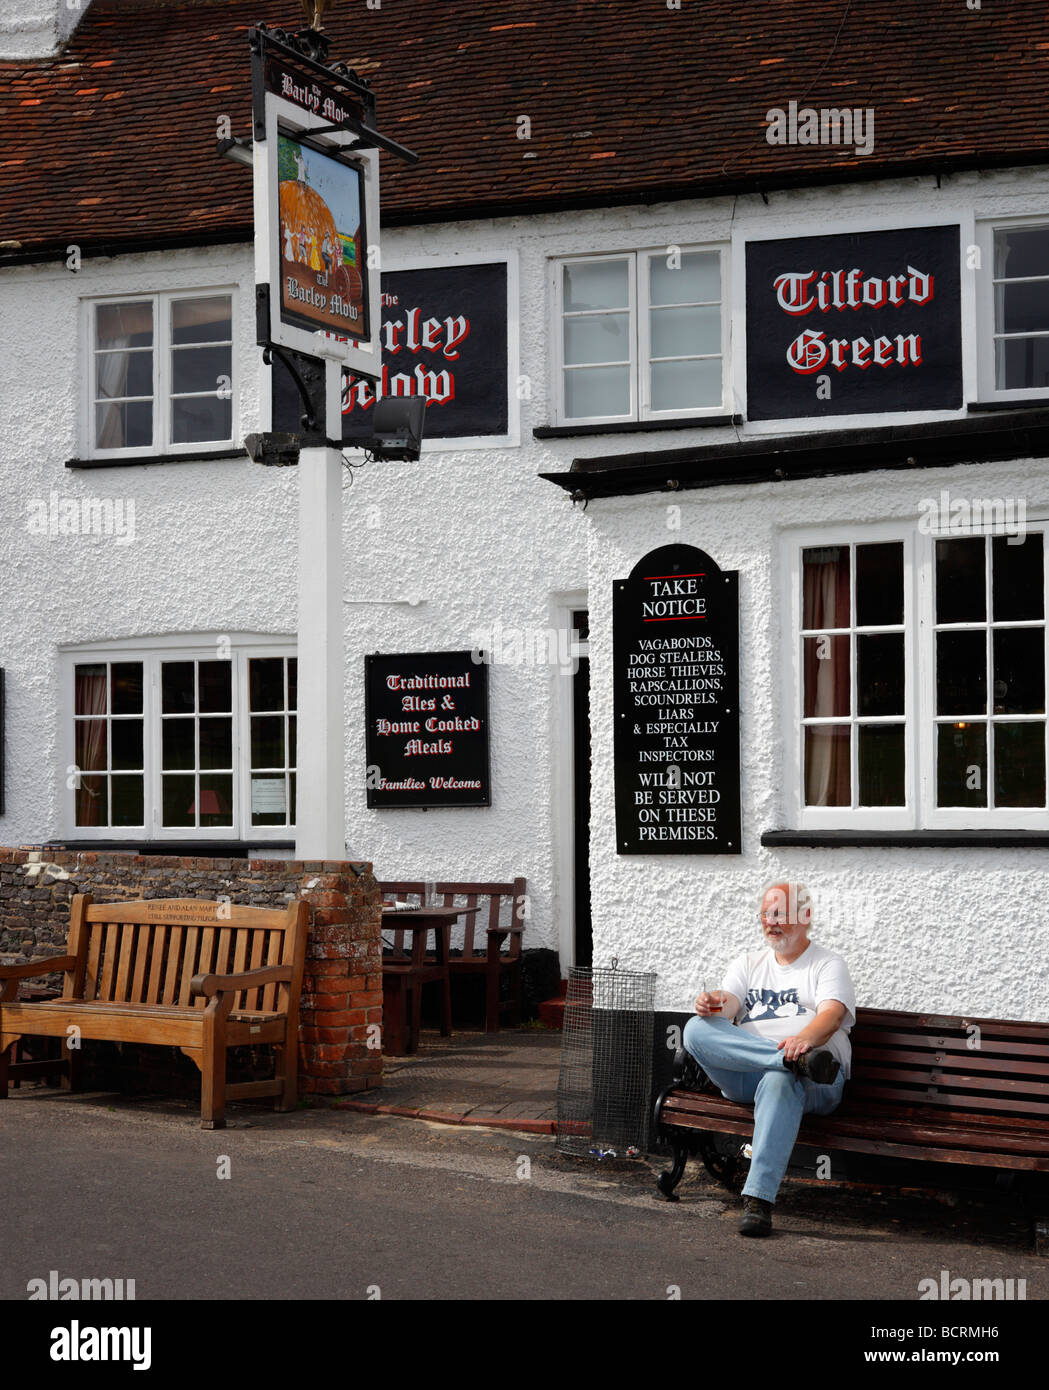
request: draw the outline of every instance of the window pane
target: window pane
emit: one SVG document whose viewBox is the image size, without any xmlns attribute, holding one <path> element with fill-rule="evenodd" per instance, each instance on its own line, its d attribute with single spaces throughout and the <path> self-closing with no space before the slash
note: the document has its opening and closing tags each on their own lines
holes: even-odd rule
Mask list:
<svg viewBox="0 0 1049 1390">
<path fill-rule="evenodd" d="M 985 807 L 987 803 L 986 726 L 981 723 L 961 726 L 943 724 L 937 725 L 937 805 L 943 807 Z"/>
<path fill-rule="evenodd" d="M 83 771 L 103 771 L 107 769 L 107 721 L 103 719 L 76 720 L 75 729 L 75 754 L 76 766 Z"/>
<path fill-rule="evenodd" d="M 177 443 L 192 443 L 229 440 L 232 432 L 232 403 L 230 399 L 222 399 L 214 395 L 172 400 L 172 442 Z"/>
<path fill-rule="evenodd" d="M 650 314 L 650 353 L 653 358 L 714 354 L 721 353 L 721 312 L 719 307 L 702 308 L 675 308 L 653 309 Z"/>
<path fill-rule="evenodd" d="M 112 825 L 117 826 L 143 826 L 145 822 L 144 811 L 144 780 L 142 776 L 113 776 L 111 780 L 112 786 Z"/>
<path fill-rule="evenodd" d="M 602 417 L 627 415 L 630 411 L 630 367 L 584 368 L 565 372 L 565 413 L 567 418 Z"/>
<path fill-rule="evenodd" d="M 153 397 L 153 356 L 151 351 L 101 353 L 96 360 L 96 399 L 102 401 L 132 397 Z"/>
<path fill-rule="evenodd" d="M 251 780 L 252 814 L 252 825 L 282 825 L 287 823 L 287 791 L 285 778 L 281 776 L 253 776 Z"/>
<path fill-rule="evenodd" d="M 937 634 L 937 672 L 936 677 L 937 715 L 973 715 L 986 713 L 986 644 L 985 631 L 941 632 Z"/>
<path fill-rule="evenodd" d="M 935 578 L 936 588 L 936 622 L 941 623 L 973 622 L 986 620 L 985 542 L 983 536 L 967 539 L 937 540 L 936 545 Z"/>
<path fill-rule="evenodd" d="M 232 776 L 228 774 L 207 774 L 201 773 L 200 780 L 199 822 L 201 827 L 227 826 L 232 824 Z"/>
<path fill-rule="evenodd" d="M 164 826 L 169 827 L 195 826 L 195 780 L 193 775 L 165 775 L 162 779 L 162 813 Z"/>
<path fill-rule="evenodd" d="M 865 806 L 901 806 L 905 804 L 905 754 L 904 725 L 859 725 L 858 734 L 859 781 L 858 804 Z"/>
<path fill-rule="evenodd" d="M 629 299 L 628 261 L 623 259 L 564 265 L 563 271 L 563 286 L 564 310 L 569 312 L 592 309 L 627 308 Z"/>
<path fill-rule="evenodd" d="M 629 316 L 625 314 L 603 314 L 574 319 L 565 319 L 565 363 L 572 364 L 619 362 L 629 362 L 631 358 L 629 335 Z"/>
<path fill-rule="evenodd" d="M 823 636 L 803 638 L 804 680 L 804 714 L 806 718 L 848 716 L 850 712 L 850 673 L 849 666 L 850 640 L 848 636 Z"/>
<path fill-rule="evenodd" d="M 288 709 L 297 709 L 297 658 L 288 658 Z"/>
<path fill-rule="evenodd" d="M 143 770 L 143 722 L 137 719 L 113 720 L 111 726 L 112 762 L 112 769 Z"/>
<path fill-rule="evenodd" d="M 851 802 L 850 752 L 850 732 L 848 726 L 808 726 L 805 730 L 805 803 L 811 806 L 849 806 Z"/>
<path fill-rule="evenodd" d="M 114 663 L 111 668 L 111 713 L 116 714 L 141 714 L 143 710 L 143 668 L 141 663 Z"/>
<path fill-rule="evenodd" d="M 213 296 L 204 298 L 174 300 L 172 306 L 172 342 L 176 344 L 220 341 L 232 338 L 231 309 L 231 300 L 229 296 Z"/>
<path fill-rule="evenodd" d="M 849 592 L 849 547 L 842 546 L 805 549 L 803 553 L 803 627 L 808 630 L 850 627 Z"/>
<path fill-rule="evenodd" d="M 1042 713 L 1045 709 L 1044 654 L 1045 637 L 1043 628 L 1029 629 L 1000 629 L 993 632 L 994 693 L 993 710 L 996 714 Z"/>
<path fill-rule="evenodd" d="M 995 801 L 996 806 L 1019 807 L 1041 807 L 1045 805 L 1046 788 L 1045 741 L 1045 726 L 1042 722 L 1017 723 L 995 723 L 994 730 Z"/>
<path fill-rule="evenodd" d="M 231 347 L 179 349 L 172 352 L 172 393 L 205 391 L 216 392 L 226 383 L 220 382 L 220 377 L 232 378 L 232 351 Z"/>
<path fill-rule="evenodd" d="M 1002 390 L 1043 388 L 1049 384 L 1049 337 L 1033 337 L 997 340 L 995 344 L 995 386 Z"/>
<path fill-rule="evenodd" d="M 193 712 L 195 708 L 195 691 L 194 686 L 195 664 L 191 661 L 184 662 L 162 662 L 162 713 L 182 713 Z"/>
<path fill-rule="evenodd" d="M 106 713 L 106 668 L 104 664 L 76 665 L 75 672 L 75 714 L 80 715 L 100 715 Z"/>
<path fill-rule="evenodd" d="M 1049 225 L 1030 228 L 1009 230 L 1003 229 L 995 231 L 994 242 L 995 256 L 994 277 L 1021 277 L 1045 275 L 1049 274 Z"/>
<path fill-rule="evenodd" d="M 1010 334 L 1017 333 L 1049 331 L 1049 281 L 1028 281 L 1014 284 L 1004 283 L 995 286 L 995 328 L 997 332 Z"/>
<path fill-rule="evenodd" d="M 879 716 L 904 713 L 904 634 L 857 635 L 857 701 L 859 714 Z"/>
<path fill-rule="evenodd" d="M 153 342 L 153 308 L 151 300 L 98 306 L 96 314 L 96 346 L 101 349 L 151 346 Z"/>
<path fill-rule="evenodd" d="M 720 301 L 721 294 L 719 252 L 694 252 L 681 255 L 679 268 L 668 268 L 666 253 L 659 253 L 649 257 L 650 304 L 654 305 L 707 303 Z"/>
<path fill-rule="evenodd" d="M 904 606 L 903 585 L 903 544 L 898 542 L 857 545 L 856 550 L 856 621 L 859 626 L 885 626 L 903 623 Z"/>
<path fill-rule="evenodd" d="M 285 661 L 281 658 L 256 658 L 249 661 L 249 706 L 252 711 L 261 711 L 284 710 L 283 670 Z"/>
<path fill-rule="evenodd" d="M 213 712 L 230 712 L 232 708 L 232 662 L 228 661 L 203 661 L 199 663 L 199 708 L 202 713 Z"/>
<path fill-rule="evenodd" d="M 232 720 L 228 717 L 223 718 L 201 718 L 199 722 L 199 765 L 201 769 L 230 769 L 232 765 Z"/>
<path fill-rule="evenodd" d="M 688 361 L 670 361 L 651 364 L 651 409 L 656 410 L 677 410 L 719 406 L 722 401 L 722 363 L 720 357 Z"/>
<path fill-rule="evenodd" d="M 104 826 L 109 824 L 107 803 L 108 791 L 108 778 L 103 776 L 85 776 L 80 778 L 80 783 L 76 790 L 75 801 L 75 823 L 79 826 Z"/>
<path fill-rule="evenodd" d="M 1026 536 L 1021 543 L 1016 544 L 1017 537 L 997 536 L 992 539 L 992 576 L 993 616 L 996 621 L 1016 621 L 1028 619 L 1043 619 L 1044 612 L 1043 536 L 1037 533 Z"/>
<path fill-rule="evenodd" d="M 291 793 L 291 797 L 290 824 L 295 824 L 296 818 L 296 799 L 297 795 L 296 774 L 292 773 L 289 778 Z"/>
<path fill-rule="evenodd" d="M 153 407 L 151 402 L 138 402 L 120 405 L 112 404 L 97 405 L 95 416 L 97 448 L 151 447 L 153 440 Z"/>
<path fill-rule="evenodd" d="M 269 716 L 267 717 L 253 717 L 251 721 L 251 768 L 269 768 L 284 767 L 284 716 Z"/>
<path fill-rule="evenodd" d="M 290 715 L 288 721 L 289 753 L 288 764 L 291 768 L 297 766 L 297 720 L 296 716 Z"/>
<path fill-rule="evenodd" d="M 162 768 L 168 770 L 194 769 L 195 764 L 195 724 L 193 719 L 167 719 L 162 722 Z"/>
</svg>

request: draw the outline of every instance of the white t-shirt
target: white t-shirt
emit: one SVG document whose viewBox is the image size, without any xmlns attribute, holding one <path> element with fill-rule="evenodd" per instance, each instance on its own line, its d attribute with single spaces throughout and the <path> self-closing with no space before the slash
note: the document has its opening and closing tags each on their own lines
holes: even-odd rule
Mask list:
<svg viewBox="0 0 1049 1390">
<path fill-rule="evenodd" d="M 780 965 L 771 947 L 749 951 L 733 960 L 727 970 L 722 987 L 741 1001 L 741 1008 L 734 1021 L 740 1027 L 776 1042 L 795 1035 L 813 1021 L 820 1003 L 833 1000 L 845 1005 L 846 1013 L 841 1026 L 825 1044 L 841 1063 L 846 1079 L 851 1070 L 851 1047 L 847 1033 L 855 1023 L 855 994 L 847 967 L 842 957 L 816 944 L 812 944 L 790 965 Z"/>
</svg>

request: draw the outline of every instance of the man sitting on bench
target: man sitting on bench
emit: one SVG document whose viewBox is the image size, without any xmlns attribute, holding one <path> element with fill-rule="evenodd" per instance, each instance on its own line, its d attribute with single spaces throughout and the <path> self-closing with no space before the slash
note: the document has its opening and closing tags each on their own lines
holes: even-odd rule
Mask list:
<svg viewBox="0 0 1049 1390">
<path fill-rule="evenodd" d="M 766 948 L 740 954 L 728 967 L 721 991 L 703 992 L 695 1000 L 696 1017 L 689 1020 L 683 1032 L 683 1046 L 703 1070 L 685 1076 L 685 1084 L 701 1085 L 704 1072 L 727 1099 L 755 1106 L 751 1166 L 743 1191 L 742 1236 L 765 1236 L 771 1233 L 773 1204 L 787 1168 L 803 1113 L 829 1114 L 839 1106 L 852 1059 L 848 1031 L 855 1022 L 855 996 L 847 966 L 840 956 L 809 941 L 812 898 L 803 884 L 782 882 L 769 885 L 762 894 L 760 917 Z"/>
</svg>

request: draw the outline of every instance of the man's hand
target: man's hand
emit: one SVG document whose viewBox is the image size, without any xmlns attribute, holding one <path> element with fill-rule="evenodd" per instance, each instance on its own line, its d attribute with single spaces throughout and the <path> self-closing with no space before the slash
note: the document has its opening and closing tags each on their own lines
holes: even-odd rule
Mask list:
<svg viewBox="0 0 1049 1390">
<path fill-rule="evenodd" d="M 790 1061 L 796 1060 L 811 1049 L 811 1044 L 803 1035 L 799 1034 L 781 1041 L 777 1045 L 777 1050 L 783 1050 L 785 1060 Z"/>
<path fill-rule="evenodd" d="M 814 1047 L 819 1047 L 825 1044 L 839 1027 L 846 1013 L 845 1006 L 837 1001 L 827 1000 L 819 1005 L 816 1018 L 797 1034 L 781 1041 L 777 1045 L 777 1050 L 782 1050 L 786 1061 L 793 1061 Z"/>
<path fill-rule="evenodd" d="M 717 1016 L 723 1016 L 726 997 L 725 991 L 700 992 L 695 1001 L 695 1011 L 700 1017 Z"/>
</svg>

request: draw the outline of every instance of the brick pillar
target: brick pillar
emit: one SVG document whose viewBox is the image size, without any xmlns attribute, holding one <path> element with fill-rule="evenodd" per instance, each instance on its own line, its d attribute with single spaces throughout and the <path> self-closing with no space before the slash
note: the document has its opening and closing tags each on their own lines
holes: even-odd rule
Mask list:
<svg viewBox="0 0 1049 1390">
<path fill-rule="evenodd" d="M 381 892 L 368 864 L 345 861 L 305 864 L 299 896 L 312 906 L 300 1013 L 299 1086 L 302 1093 L 345 1095 L 382 1084 L 381 1030 L 382 1010 Z"/>
</svg>

